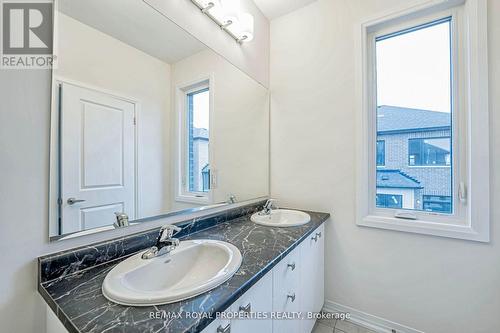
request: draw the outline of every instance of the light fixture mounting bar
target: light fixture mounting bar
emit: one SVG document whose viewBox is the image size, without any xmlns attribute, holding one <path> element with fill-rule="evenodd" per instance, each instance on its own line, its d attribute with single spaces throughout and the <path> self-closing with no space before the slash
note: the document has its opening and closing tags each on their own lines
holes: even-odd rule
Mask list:
<svg viewBox="0 0 500 333">
<path fill-rule="evenodd" d="M 238 44 L 242 44 L 245 39 L 247 39 L 247 36 L 239 37 L 233 33 L 228 29 L 227 28 L 233 23 L 230 21 L 226 22 L 222 22 L 210 13 L 210 9 L 214 7 L 214 3 L 210 2 L 207 6 L 204 7 L 201 5 L 195 0 L 190 0 L 190 2 L 194 4 L 201 12 L 207 16 L 214 22 L 224 31 L 234 39 Z"/>
</svg>

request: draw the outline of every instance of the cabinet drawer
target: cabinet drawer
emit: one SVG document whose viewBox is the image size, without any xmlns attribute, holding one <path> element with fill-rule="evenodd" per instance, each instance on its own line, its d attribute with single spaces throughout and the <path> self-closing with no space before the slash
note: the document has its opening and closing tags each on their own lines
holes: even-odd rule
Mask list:
<svg viewBox="0 0 500 333">
<path fill-rule="evenodd" d="M 284 258 L 281 262 L 277 264 L 273 270 L 273 314 L 280 317 L 276 317 L 273 321 L 273 333 L 298 333 L 300 324 L 298 319 L 291 319 L 293 315 L 299 312 L 299 304 L 301 300 L 300 289 L 300 276 L 299 272 L 300 262 L 300 257 L 298 247 Z"/>
<path fill-rule="evenodd" d="M 267 319 L 243 318 L 235 319 L 231 320 L 231 333 L 241 333 L 272 332 L 272 321 L 270 317 L 270 314 L 272 310 L 272 274 L 268 273 L 233 304 L 231 308 L 233 311 L 242 313 L 249 312 L 253 315 L 261 314 L 269 316 Z"/>
<path fill-rule="evenodd" d="M 273 284 L 274 288 L 283 288 L 285 284 L 294 283 L 298 283 L 299 274 L 300 266 L 300 259 L 299 250 L 300 249 L 296 248 L 278 263 L 273 269 Z"/>
<path fill-rule="evenodd" d="M 203 333 L 230 333 L 232 328 L 231 325 L 230 320 L 226 319 L 223 319 L 217 318 L 205 328 L 202 332 Z M 229 312 L 232 310 L 232 306 L 231 308 L 225 311 L 225 312 Z"/>
</svg>

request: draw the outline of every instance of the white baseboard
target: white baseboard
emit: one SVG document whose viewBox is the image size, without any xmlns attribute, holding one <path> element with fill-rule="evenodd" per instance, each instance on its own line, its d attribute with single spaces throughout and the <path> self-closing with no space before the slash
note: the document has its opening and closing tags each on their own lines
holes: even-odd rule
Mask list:
<svg viewBox="0 0 500 333">
<path fill-rule="evenodd" d="M 332 301 L 326 300 L 323 310 L 326 312 L 337 313 L 349 313 L 350 317 L 349 321 L 353 323 L 379 333 L 393 333 L 395 329 L 395 333 L 424 333 L 424 332 L 393 322 L 389 320 L 372 315 L 350 307 L 337 303 Z"/>
</svg>

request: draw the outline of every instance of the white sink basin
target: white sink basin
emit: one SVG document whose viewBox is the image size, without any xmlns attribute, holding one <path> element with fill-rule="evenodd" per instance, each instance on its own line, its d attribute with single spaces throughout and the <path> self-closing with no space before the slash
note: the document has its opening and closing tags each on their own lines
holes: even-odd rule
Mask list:
<svg viewBox="0 0 500 333">
<path fill-rule="evenodd" d="M 306 224 L 310 222 L 310 218 L 309 214 L 300 211 L 280 209 L 271 210 L 271 214 L 267 215 L 259 215 L 259 213 L 256 213 L 251 216 L 251 221 L 257 224 L 266 226 L 279 227 L 287 227 L 298 226 Z"/>
<path fill-rule="evenodd" d="M 182 241 L 178 247 L 168 254 L 147 260 L 141 258 L 143 252 L 135 255 L 120 263 L 110 271 L 103 282 L 102 291 L 106 298 L 116 303 L 131 306 L 150 306 L 176 302 L 202 294 L 222 284 L 234 275 L 241 265 L 242 257 L 240 251 L 233 245 L 225 242 L 212 240 L 193 240 L 189 241 Z"/>
</svg>

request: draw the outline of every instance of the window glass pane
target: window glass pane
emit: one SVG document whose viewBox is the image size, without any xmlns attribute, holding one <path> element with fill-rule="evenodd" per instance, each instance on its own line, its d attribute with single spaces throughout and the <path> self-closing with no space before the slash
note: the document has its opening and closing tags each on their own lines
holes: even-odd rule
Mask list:
<svg viewBox="0 0 500 333">
<path fill-rule="evenodd" d="M 452 73 L 451 34 L 451 17 L 410 29 L 376 38 L 377 111 L 377 182 L 377 207 L 429 211 L 447 214 L 453 213 L 452 186 L 452 102 L 451 86 Z M 446 198 L 441 201 L 435 198 Z"/>
<path fill-rule="evenodd" d="M 403 196 L 401 195 L 387 194 L 380 194 L 379 192 L 376 196 L 376 201 L 377 207 L 382 208 L 403 208 Z"/>
<path fill-rule="evenodd" d="M 208 192 L 210 189 L 210 176 L 209 153 L 209 98 L 210 94 L 208 89 L 204 89 L 187 94 L 188 104 L 188 152 L 187 156 L 188 174 L 188 191 L 193 192 Z"/>
<path fill-rule="evenodd" d="M 449 196 L 424 196 L 423 201 L 424 199 L 423 204 L 424 210 L 429 211 L 443 213 L 451 213 L 452 211 L 452 204 L 451 206 L 452 198 Z"/>
<path fill-rule="evenodd" d="M 409 144 L 409 165 L 414 166 L 449 166 L 451 163 L 451 145 L 450 138 L 433 138 L 431 139 L 410 139 Z"/>
<path fill-rule="evenodd" d="M 380 140 L 378 141 L 377 142 L 377 166 L 384 166 L 385 164 L 385 141 L 381 140 Z"/>
</svg>

